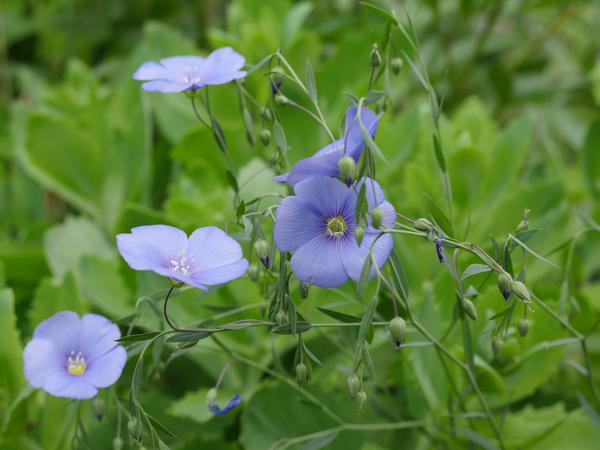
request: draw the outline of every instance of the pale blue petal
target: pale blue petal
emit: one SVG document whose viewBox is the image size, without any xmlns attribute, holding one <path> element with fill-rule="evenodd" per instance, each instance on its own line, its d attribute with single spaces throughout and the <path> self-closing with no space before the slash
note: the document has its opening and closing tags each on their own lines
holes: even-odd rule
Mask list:
<svg viewBox="0 0 600 450">
<path fill-rule="evenodd" d="M 176 75 L 166 69 L 161 65 L 154 61 L 150 61 L 142 64 L 133 74 L 133 78 L 137 80 L 147 81 L 152 80 L 161 80 L 176 81 Z"/>
<path fill-rule="evenodd" d="M 80 319 L 76 313 L 69 311 L 63 311 L 54 315 L 40 323 L 35 330 L 33 336 L 34 340 L 39 339 L 46 340 L 54 344 L 57 350 L 66 354 L 72 350 L 76 349 L 79 341 Z"/>
<path fill-rule="evenodd" d="M 98 358 L 91 359 L 88 363 L 86 370 L 82 376 L 93 385 L 98 388 L 105 388 L 115 383 L 121 375 L 127 360 L 127 351 L 122 346 L 118 345 L 108 352 Z"/>
<path fill-rule="evenodd" d="M 43 388 L 46 382 L 54 376 L 63 376 L 66 372 L 66 353 L 60 350 L 50 341 L 43 339 L 33 339 L 27 345 L 24 350 L 24 371 L 27 381 L 34 387 L 39 388 Z"/>
<path fill-rule="evenodd" d="M 202 84 L 219 84 L 226 83 L 235 79 L 242 78 L 246 75 L 246 72 L 239 70 L 245 65 L 245 58 L 230 47 L 223 47 L 212 52 L 207 58 L 199 73 Z"/>
<path fill-rule="evenodd" d="M 324 232 L 326 224 L 325 219 L 319 215 L 317 210 L 312 206 L 311 202 L 303 198 L 296 196 L 289 196 L 282 200 L 276 212 L 276 220 L 274 228 L 274 239 L 277 246 L 281 251 L 294 251 L 307 242 L 318 235 Z"/>
<path fill-rule="evenodd" d="M 43 389 L 52 395 L 58 397 L 62 397 L 80 400 L 88 399 L 94 397 L 98 391 L 96 387 L 84 376 L 77 376 L 71 375 L 66 372 L 63 374 L 50 377 L 44 385 Z"/>
<path fill-rule="evenodd" d="M 188 251 L 188 257 L 193 260 L 191 274 L 237 262 L 243 257 L 242 249 L 238 242 L 222 230 L 213 226 L 196 229 L 189 238 Z"/>
<path fill-rule="evenodd" d="M 188 56 L 174 56 L 161 59 L 160 63 L 165 69 L 179 78 L 191 73 L 199 73 L 205 62 L 206 58 L 190 55 Z M 161 79 L 160 77 L 156 77 L 156 79 Z"/>
<path fill-rule="evenodd" d="M 213 285 L 222 284 L 231 281 L 244 275 L 249 265 L 247 259 L 242 259 L 238 261 L 218 267 L 198 271 L 190 276 L 193 281 L 201 285 Z"/>
<path fill-rule="evenodd" d="M 101 315 L 93 314 L 82 315 L 79 339 L 79 345 L 77 349 L 83 353 L 87 361 L 92 361 L 101 357 L 118 346 L 116 340 L 121 337 L 121 333 L 117 325 Z"/>
<path fill-rule="evenodd" d="M 326 288 L 333 288 L 341 285 L 348 280 L 348 275 L 343 266 L 342 259 L 342 253 L 339 247 L 344 245 L 343 239 L 334 242 L 333 239 L 323 236 L 318 236 L 301 246 L 293 255 L 291 262 L 291 267 L 296 277 L 302 281 Z"/>
<path fill-rule="evenodd" d="M 356 195 L 353 190 L 337 179 L 323 176 L 319 176 L 306 179 L 296 184 L 294 190 L 296 195 L 306 200 L 312 204 L 324 220 L 338 215 L 347 216 L 353 216 L 356 202 Z"/>
<path fill-rule="evenodd" d="M 193 88 L 194 87 L 193 83 L 183 82 L 179 82 L 163 80 L 152 80 L 154 81 L 149 81 L 142 84 L 142 89 L 149 92 L 158 92 L 169 93 L 182 92 Z"/>
</svg>

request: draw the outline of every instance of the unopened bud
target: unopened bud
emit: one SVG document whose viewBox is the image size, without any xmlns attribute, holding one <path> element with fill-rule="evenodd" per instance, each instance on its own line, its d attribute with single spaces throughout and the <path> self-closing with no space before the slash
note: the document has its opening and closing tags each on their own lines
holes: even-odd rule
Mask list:
<svg viewBox="0 0 600 450">
<path fill-rule="evenodd" d="M 361 390 L 357 393 L 356 398 L 356 403 L 359 411 L 362 410 L 362 409 L 365 404 L 367 400 L 367 395 L 365 391 Z"/>
<path fill-rule="evenodd" d="M 492 343 L 492 347 L 494 354 L 494 355 L 498 355 L 502 350 L 503 346 L 503 340 L 499 337 L 498 337 L 494 339 Z"/>
<path fill-rule="evenodd" d="M 420 218 L 416 220 L 415 221 L 413 225 L 416 230 L 426 232 L 430 231 L 433 227 L 433 225 L 428 219 L 424 218 Z"/>
<path fill-rule="evenodd" d="M 279 326 L 284 325 L 287 321 L 287 316 L 284 310 L 280 309 L 276 314 L 275 317 L 275 321 Z"/>
<path fill-rule="evenodd" d="M 403 67 L 403 60 L 399 57 L 395 57 L 391 59 L 390 65 L 391 69 L 394 74 L 398 75 L 401 71 Z"/>
<path fill-rule="evenodd" d="M 259 267 L 257 264 L 253 263 L 251 264 L 250 264 L 247 270 L 247 273 L 250 279 L 255 282 L 259 279 L 260 271 Z"/>
<path fill-rule="evenodd" d="M 260 135 L 261 143 L 262 141 L 263 145 L 268 146 L 270 142 L 271 138 L 271 132 L 267 129 L 262 129 Z"/>
<path fill-rule="evenodd" d="M 300 281 L 299 289 L 300 295 L 302 299 L 306 299 L 308 297 L 310 288 L 310 283 L 302 281 L 301 283 Z"/>
<path fill-rule="evenodd" d="M 261 116 L 265 121 L 270 122 L 272 119 L 272 114 L 269 108 L 265 106 L 261 110 Z"/>
<path fill-rule="evenodd" d="M 373 44 L 373 45 L 370 56 L 370 61 L 371 67 L 375 68 L 380 66 L 382 63 L 382 59 L 377 44 Z"/>
<path fill-rule="evenodd" d="M 254 250 L 258 258 L 263 259 L 267 258 L 269 256 L 270 250 L 270 245 L 266 240 L 262 239 L 258 240 L 254 243 Z"/>
<path fill-rule="evenodd" d="M 105 411 L 105 401 L 101 398 L 97 397 L 93 400 L 92 407 L 94 414 L 98 421 L 102 421 Z"/>
<path fill-rule="evenodd" d="M 513 281 L 511 288 L 512 293 L 518 298 L 525 302 L 526 303 L 530 303 L 531 299 L 530 295 L 526 286 L 523 282 L 519 281 Z"/>
<path fill-rule="evenodd" d="M 216 388 L 212 388 L 207 391 L 206 398 L 207 403 L 213 403 L 216 401 L 218 394 L 218 392 Z"/>
<path fill-rule="evenodd" d="M 354 373 L 353 374 L 349 376 L 347 380 L 347 384 L 349 395 L 353 398 L 355 398 L 361 388 L 361 382 L 358 376 Z"/>
<path fill-rule="evenodd" d="M 354 235 L 358 245 L 360 246 L 362 242 L 364 235 L 364 228 L 362 225 L 358 225 L 355 227 L 354 234 Z"/>
<path fill-rule="evenodd" d="M 356 165 L 355 161 L 351 156 L 345 155 L 338 162 L 338 166 L 341 178 L 345 182 L 354 180 Z"/>
<path fill-rule="evenodd" d="M 519 223 L 517 226 L 516 231 L 518 232 L 527 230 L 529 225 L 528 215 L 530 210 L 525 208 L 523 218 Z"/>
<path fill-rule="evenodd" d="M 127 428 L 129 433 L 132 438 L 137 442 L 141 442 L 142 433 L 140 424 L 137 418 L 133 417 L 128 421 Z"/>
<path fill-rule="evenodd" d="M 499 289 L 505 300 L 506 300 L 510 297 L 511 285 L 512 281 L 511 280 L 508 276 L 503 273 L 499 273 L 497 279 L 497 284 Z"/>
<path fill-rule="evenodd" d="M 112 446 L 113 450 L 122 450 L 124 444 L 122 439 L 118 436 L 114 438 L 112 442 Z"/>
<path fill-rule="evenodd" d="M 373 208 L 370 212 L 370 214 L 372 221 L 372 226 L 377 229 L 380 228 L 384 217 L 384 212 L 382 208 L 380 207 L 375 207 L 377 208 Z"/>
<path fill-rule="evenodd" d="M 406 329 L 406 324 L 403 318 L 399 317 L 395 317 L 390 321 L 389 325 L 389 329 L 394 343 L 397 349 L 401 346 Z"/>
<path fill-rule="evenodd" d="M 272 72 L 270 76 L 270 83 L 272 94 L 274 95 L 278 93 L 281 86 L 282 86 L 284 78 L 284 74 L 283 70 L 279 67 L 275 67 Z"/>
<path fill-rule="evenodd" d="M 464 299 L 463 302 L 463 307 L 465 311 L 465 312 L 472 320 L 476 321 L 477 319 L 477 311 L 475 306 L 473 302 L 469 299 Z"/>
<path fill-rule="evenodd" d="M 275 97 L 275 101 L 279 104 L 283 106 L 285 106 L 288 102 L 288 101 L 287 97 L 282 94 L 276 94 Z"/>
<path fill-rule="evenodd" d="M 302 362 L 301 362 L 296 365 L 295 370 L 296 374 L 296 378 L 298 385 L 302 386 L 307 380 L 308 378 L 308 370 L 307 365 Z"/>
<path fill-rule="evenodd" d="M 529 321 L 526 319 L 520 319 L 518 322 L 518 327 L 519 333 L 521 337 L 525 337 L 527 335 L 529 328 Z"/>
</svg>

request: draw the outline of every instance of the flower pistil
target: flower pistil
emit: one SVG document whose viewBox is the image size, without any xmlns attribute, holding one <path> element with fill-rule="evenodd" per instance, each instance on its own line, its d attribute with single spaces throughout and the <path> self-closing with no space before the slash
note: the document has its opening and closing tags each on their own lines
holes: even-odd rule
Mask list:
<svg viewBox="0 0 600 450">
<path fill-rule="evenodd" d="M 79 376 L 83 375 L 87 367 L 87 364 L 82 352 L 71 351 L 68 356 L 67 361 L 67 369 L 69 374 Z"/>
<path fill-rule="evenodd" d="M 329 218 L 326 220 L 327 226 L 327 231 L 328 235 L 338 238 L 342 237 L 347 229 L 347 225 L 344 219 L 341 215 L 337 215 L 339 216 Z"/>
</svg>

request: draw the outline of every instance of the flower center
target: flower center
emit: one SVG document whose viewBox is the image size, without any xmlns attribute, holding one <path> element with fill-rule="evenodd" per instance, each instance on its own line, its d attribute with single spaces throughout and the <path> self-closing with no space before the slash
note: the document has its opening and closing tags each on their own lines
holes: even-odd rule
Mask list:
<svg viewBox="0 0 600 450">
<path fill-rule="evenodd" d="M 191 270 L 191 265 L 195 259 L 194 257 L 187 258 L 189 257 L 181 251 L 178 255 L 178 258 L 170 261 L 170 269 L 174 271 L 182 274 L 188 276 Z"/>
<path fill-rule="evenodd" d="M 338 238 L 342 236 L 347 229 L 347 225 L 344 220 L 344 219 L 340 214 L 338 216 L 326 219 L 327 227 L 327 233 L 331 236 Z"/>
<path fill-rule="evenodd" d="M 81 376 L 86 370 L 87 364 L 83 356 L 82 352 L 70 351 L 67 361 L 67 365 L 68 373 L 71 375 Z"/>
</svg>

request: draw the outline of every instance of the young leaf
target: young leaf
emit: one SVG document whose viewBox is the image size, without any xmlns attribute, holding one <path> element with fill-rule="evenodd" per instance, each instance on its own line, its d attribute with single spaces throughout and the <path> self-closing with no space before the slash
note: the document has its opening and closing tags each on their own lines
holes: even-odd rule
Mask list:
<svg viewBox="0 0 600 450">
<path fill-rule="evenodd" d="M 310 99 L 315 103 L 316 103 L 318 99 L 317 92 L 316 83 L 313 69 L 308 59 L 306 61 L 305 68 L 306 84 Z"/>
</svg>

